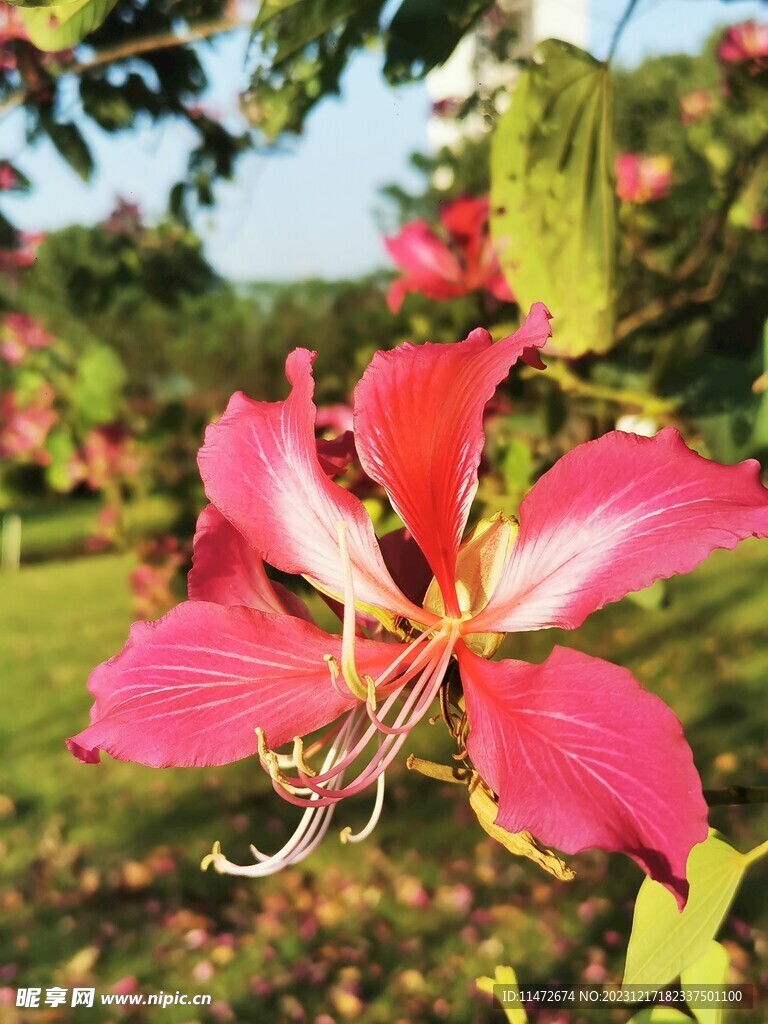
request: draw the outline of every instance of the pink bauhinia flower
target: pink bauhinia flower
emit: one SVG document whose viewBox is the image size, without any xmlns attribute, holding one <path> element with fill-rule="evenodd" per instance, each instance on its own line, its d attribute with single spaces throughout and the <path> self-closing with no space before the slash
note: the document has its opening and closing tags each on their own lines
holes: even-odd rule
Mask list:
<svg viewBox="0 0 768 1024">
<path fill-rule="evenodd" d="M 47 436 L 58 419 L 58 414 L 53 407 L 54 393 L 51 387 L 45 384 L 27 401 L 20 403 L 18 397 L 12 390 L 0 395 L 0 459 L 20 459 L 34 462 L 40 465 L 47 465 L 51 462 L 50 456 L 44 447 Z"/>
<path fill-rule="evenodd" d="M 702 120 L 710 114 L 713 106 L 713 96 L 709 90 L 695 90 L 680 97 L 680 104 L 681 120 L 684 125 L 689 125 Z"/>
<path fill-rule="evenodd" d="M 0 272 L 14 273 L 16 270 L 30 268 L 35 262 L 38 248 L 44 239 L 45 235 L 41 233 L 19 232 L 17 236 L 18 245 L 13 248 L 0 250 Z"/>
<path fill-rule="evenodd" d="M 759 25 L 753 20 L 729 27 L 724 33 L 717 49 L 717 58 L 724 63 L 745 65 L 750 73 L 755 74 L 768 67 L 768 24 Z"/>
<path fill-rule="evenodd" d="M 629 153 L 621 153 L 616 160 L 616 191 L 619 198 L 625 202 L 639 204 L 657 201 L 666 197 L 670 189 L 672 177 L 672 166 L 670 158 L 664 155 L 647 157 Z"/>
<path fill-rule="evenodd" d="M 726 468 L 696 455 L 671 428 L 649 438 L 615 432 L 575 448 L 540 479 L 520 505 L 519 523 L 499 515 L 466 533 L 482 449 L 484 407 L 518 359 L 543 369 L 537 351 L 550 337 L 547 309 L 538 303 L 518 332 L 494 344 L 481 328 L 457 345 L 408 345 L 376 354 L 354 393 L 356 451 L 368 475 L 384 488 L 407 529 L 377 539 L 362 502 L 329 478 L 316 455 L 311 352 L 298 348 L 286 360 L 291 395 L 279 403 L 257 402 L 237 393 L 219 422 L 208 428 L 199 463 L 210 504 L 198 520 L 188 600 L 154 623 L 136 623 L 122 653 L 95 669 L 88 684 L 95 699 L 89 726 L 67 743 L 82 762 L 98 762 L 99 751 L 151 766 L 219 765 L 258 753 L 279 794 L 305 811 L 297 832 L 279 853 L 247 866 L 232 865 L 216 846 L 209 860 L 222 872 L 260 876 L 302 859 L 317 846 L 339 801 L 375 785 L 378 794 L 370 823 L 349 841 L 369 835 L 382 807 L 384 772 L 444 686 L 449 665 L 458 668 L 464 700 L 457 735 L 461 753 L 495 794 L 498 826 L 512 833 L 527 830 L 543 843 L 571 854 L 593 847 L 625 852 L 684 901 L 686 862 L 692 846 L 706 838 L 706 807 L 689 748 L 674 714 L 621 667 L 560 646 L 541 664 L 490 660 L 507 632 L 576 627 L 594 610 L 672 574 L 690 571 L 715 548 L 732 548 L 742 537 L 768 535 L 768 498 L 754 461 Z M 263 562 L 305 579 L 343 605 L 343 635 L 327 634 L 311 623 L 305 604 L 266 576 Z M 387 628 L 393 643 L 363 636 L 356 610 Z M 327 729 L 306 751 L 302 737 Z M 292 756 L 275 753 L 285 743 L 293 743 Z"/>
<path fill-rule="evenodd" d="M 15 187 L 18 182 L 18 176 L 12 165 L 6 161 L 0 163 L 0 191 L 6 191 Z"/>
<path fill-rule="evenodd" d="M 407 292 L 414 291 L 436 300 L 448 300 L 477 291 L 485 292 L 502 301 L 514 301 L 514 296 L 501 271 L 488 229 L 488 198 L 462 198 L 443 205 L 439 213 L 444 239 L 437 236 L 424 220 L 408 222 L 394 238 L 385 238 L 385 244 L 393 260 L 404 273 L 404 277 L 394 280 L 386 298 L 393 313 L 398 311 Z"/>
<path fill-rule="evenodd" d="M 34 317 L 21 313 L 8 313 L 3 319 L 0 329 L 0 357 L 13 366 L 22 362 L 28 351 L 46 348 L 53 342 L 53 338 Z"/>
</svg>

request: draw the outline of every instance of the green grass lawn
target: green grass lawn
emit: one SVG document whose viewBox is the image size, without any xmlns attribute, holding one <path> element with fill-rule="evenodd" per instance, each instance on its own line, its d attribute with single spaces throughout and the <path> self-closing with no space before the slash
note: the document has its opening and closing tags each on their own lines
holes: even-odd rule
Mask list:
<svg viewBox="0 0 768 1024">
<path fill-rule="evenodd" d="M 82 551 L 85 543 L 97 527 L 97 517 L 103 506 L 103 500 L 95 497 L 75 500 L 67 498 L 14 509 L 22 518 L 21 564 Z M 124 513 L 127 532 L 133 537 L 168 529 L 174 514 L 173 505 L 164 496 L 153 495 L 126 504 Z"/>
<path fill-rule="evenodd" d="M 8 986 L 95 985 L 100 993 L 131 976 L 141 992 L 211 992 L 218 1003 L 213 1012 L 176 1007 L 132 1020 L 342 1023 L 352 1019 L 368 1024 L 483 1024 L 501 1019 L 474 990 L 473 979 L 509 962 L 523 980 L 620 980 L 633 900 L 642 875 L 627 859 L 594 853 L 571 858 L 578 878 L 561 884 L 507 854 L 479 831 L 459 788 L 433 783 L 400 767 L 392 772 L 383 819 L 372 839 L 359 846 L 341 846 L 332 831 L 321 851 L 294 871 L 258 882 L 200 873 L 198 863 L 216 838 L 233 860 L 248 860 L 249 841 L 268 849 L 279 846 L 296 817 L 268 787 L 256 760 L 220 769 L 155 771 L 109 761 L 98 767 L 80 765 L 67 754 L 62 740 L 84 726 L 90 701 L 84 685 L 90 666 L 120 650 L 130 621 L 129 555 L 34 565 L 0 577 L 2 719 L 2 918 L 6 921 L 0 965 Z M 765 784 L 768 659 L 765 582 L 768 575 L 768 545 L 749 542 L 734 553 L 717 553 L 698 572 L 671 584 L 669 608 L 648 612 L 626 602 L 598 613 L 576 634 L 549 632 L 510 640 L 504 653 L 539 661 L 557 641 L 624 664 L 673 706 L 684 722 L 705 786 Z M 722 932 L 740 978 L 758 980 L 768 938 L 765 865 L 761 863 L 747 881 Z M 768 815 L 763 807 L 718 810 L 711 819 L 743 850 L 768 837 Z M 406 750 L 437 759 L 449 757 L 440 728 L 423 724 L 409 739 Z M 115 1011 L 27 1011 L 27 1020 L 116 1020 Z M 340 810 L 336 824 L 358 826 L 368 817 L 369 801 L 362 799 Z M 602 1024 L 628 1018 L 623 1011 L 599 1011 Z M 737 1024 L 763 1021 L 764 1014 L 740 1011 Z"/>
</svg>

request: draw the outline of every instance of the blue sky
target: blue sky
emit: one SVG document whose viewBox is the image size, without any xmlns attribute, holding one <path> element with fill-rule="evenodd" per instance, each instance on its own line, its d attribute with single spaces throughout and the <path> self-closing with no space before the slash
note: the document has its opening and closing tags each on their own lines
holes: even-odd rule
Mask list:
<svg viewBox="0 0 768 1024">
<path fill-rule="evenodd" d="M 344 78 L 342 98 L 323 101 L 301 138 L 281 144 L 279 151 L 242 158 L 235 182 L 219 187 L 215 212 L 202 214 L 196 226 L 205 239 L 208 256 L 220 272 L 233 278 L 285 280 L 314 274 L 327 277 L 353 276 L 387 263 L 374 215 L 381 186 L 396 180 L 406 185 L 417 181 L 406 166 L 409 153 L 426 148 L 426 124 L 429 102 L 423 85 L 391 90 L 380 76 L 381 55 L 367 52 L 356 59 Z M 22 199 L 5 198 L 8 213 L 19 227 L 45 231 L 74 222 L 92 223 L 105 217 L 118 194 L 139 201 L 149 220 L 162 215 L 170 185 L 179 177 L 194 134 L 185 126 L 150 127 L 120 139 L 91 130 L 89 137 L 97 159 L 98 174 L 85 186 L 45 144 L 30 150 L 25 147 L 22 117 L 16 113 L 0 124 L 0 154 L 16 161 L 36 183 L 33 195 Z M 635 64 L 646 55 L 696 49 L 717 24 L 766 15 L 766 5 L 755 0 L 726 3 L 715 0 L 640 0 L 635 16 L 625 32 L 617 56 L 622 63 Z M 214 85 L 206 104 L 225 111 L 241 87 L 243 36 L 208 49 L 205 57 Z M 590 0 L 591 51 L 603 58 L 625 4 L 624 0 Z M 560 0 L 566 6 L 576 0 Z"/>
</svg>

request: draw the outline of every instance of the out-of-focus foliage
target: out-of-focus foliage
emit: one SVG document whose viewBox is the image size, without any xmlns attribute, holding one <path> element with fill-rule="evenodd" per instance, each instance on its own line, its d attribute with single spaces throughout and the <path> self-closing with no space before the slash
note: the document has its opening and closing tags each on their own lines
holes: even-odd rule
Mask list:
<svg viewBox="0 0 768 1024">
<path fill-rule="evenodd" d="M 101 24 L 115 5 L 118 0 L 69 0 L 65 3 L 54 3 L 24 0 L 10 0 L 22 9 L 22 18 L 32 44 L 44 51 L 56 52 L 74 46 Z"/>
<path fill-rule="evenodd" d="M 508 111 L 501 118 L 494 132 L 491 163 L 491 228 L 503 268 L 523 308 L 544 296 L 557 321 L 555 352 L 575 358 L 589 352 L 604 352 L 614 345 L 616 250 L 616 204 L 613 167 L 613 136 L 610 75 L 607 66 L 576 47 L 552 39 L 539 47 L 534 62 L 519 75 Z"/>
<path fill-rule="evenodd" d="M 617 318 L 610 356 L 583 356 L 577 361 L 551 358 L 546 382 L 533 385 L 547 395 L 555 384 L 562 394 L 546 402 L 560 412 L 539 434 L 541 453 L 557 442 L 553 429 L 568 443 L 612 427 L 625 413 L 637 418 L 642 430 L 653 431 L 666 422 L 682 428 L 709 454 L 726 462 L 768 454 L 768 411 L 762 386 L 766 365 L 762 332 L 768 316 L 768 218 L 768 143 L 763 112 L 751 98 L 722 89 L 723 68 L 716 59 L 714 38 L 699 55 L 652 58 L 633 70 L 614 70 L 614 135 L 616 152 L 655 159 L 671 168 L 670 186 L 620 204 L 618 225 Z M 488 151 L 490 132 L 474 137 L 470 131 L 463 148 L 413 160 L 426 179 L 423 190 L 412 195 L 397 187 L 385 190 L 402 222 L 421 217 L 436 223 L 440 205 L 461 195 L 482 195 L 489 188 Z M 453 337 L 477 323 L 478 306 L 462 301 L 436 307 L 410 295 L 404 306 L 414 337 Z M 519 255 L 527 268 L 537 265 L 536 250 L 550 251 L 546 234 Z M 553 272 L 547 285 L 543 265 L 540 290 L 530 298 L 543 297 L 553 307 L 558 278 Z M 555 307 L 554 351 L 568 326 Z M 568 153 L 569 132 L 552 133 L 551 141 Z M 493 333 L 508 330 L 507 314 L 503 311 Z M 510 268 L 508 282 L 519 294 L 521 285 Z M 570 304 L 565 312 L 579 317 L 581 309 Z M 492 323 L 493 312 L 485 308 L 483 323 Z"/>
<path fill-rule="evenodd" d="M 271 141 L 286 132 L 301 132 L 307 115 L 324 97 L 340 92 L 342 76 L 351 58 L 363 48 L 381 42 L 385 51 L 385 74 L 392 83 L 414 80 L 448 58 L 467 31 L 491 4 L 491 0 L 436 2 L 432 0 L 405 0 L 393 11 L 386 11 L 382 0 L 259 0 L 254 13 L 234 0 L 71 0 L 65 4 L 40 0 L 13 0 L 18 6 L 7 9 L 10 28 L 2 33 L 3 60 L 0 66 L 0 116 L 22 105 L 30 142 L 47 135 L 62 156 L 83 179 L 93 174 L 93 161 L 80 119 L 72 119 L 72 94 L 78 92 L 82 113 L 102 129 L 111 133 L 133 129 L 141 119 L 185 121 L 199 138 L 191 152 L 186 173 L 170 192 L 172 214 L 186 220 L 195 204 L 211 205 L 216 180 L 231 178 L 237 156 L 265 139 Z M 251 32 L 244 68 L 239 127 L 194 105 L 209 85 L 197 43 L 236 30 Z"/>
<path fill-rule="evenodd" d="M 403 0 L 388 27 L 386 38 L 386 55 L 384 72 L 389 81 L 394 83 L 421 78 L 436 66 L 446 61 L 462 38 L 492 4 L 492 0 Z"/>
<path fill-rule="evenodd" d="M 222 404 L 237 387 L 272 399 L 284 396 L 283 361 L 289 349 L 305 344 L 320 351 L 318 392 L 322 402 L 347 399 L 348 390 L 375 349 L 398 341 L 407 321 L 390 315 L 384 302 L 386 280 L 379 276 L 352 282 L 303 281 L 283 284 L 261 283 L 237 286 L 218 279 L 202 255 L 199 242 L 191 232 L 169 224 L 113 235 L 109 222 L 93 228 L 73 227 L 52 233 L 41 246 L 35 266 L 25 274 L 26 302 L 65 337 L 103 339 L 119 355 L 127 370 L 131 394 L 166 400 L 200 394 L 216 395 Z"/>
<path fill-rule="evenodd" d="M 248 128 L 227 126 L 197 110 L 195 102 L 208 86 L 203 63 L 194 42 L 241 26 L 243 22 L 228 0 L 161 0 L 147 4 L 139 0 L 92 0 L 76 2 L 54 7 L 6 8 L 14 24 L 13 37 L 3 39 L 4 58 L 0 72 L 0 114 L 23 107 L 27 135 L 31 144 L 47 135 L 63 158 L 85 179 L 93 173 L 93 159 L 82 126 L 83 118 L 72 118 L 73 94 L 79 98 L 82 113 L 103 130 L 111 133 L 133 129 L 142 119 L 185 121 L 197 134 L 186 173 L 173 195 L 176 213 L 185 217 L 193 203 L 210 204 L 214 180 L 231 176 L 236 156 L 254 142 Z M 86 31 L 87 49 L 70 49 Z M 59 19 L 54 27 L 48 19 L 53 12 Z"/>
<path fill-rule="evenodd" d="M 242 106 L 246 116 L 271 140 L 283 132 L 300 132 L 307 115 L 326 94 L 339 92 L 341 76 L 351 57 L 361 46 L 373 40 L 378 33 L 383 0 L 262 0 L 253 26 L 253 46 L 261 52 Z"/>
<path fill-rule="evenodd" d="M 243 111 L 269 140 L 285 132 L 300 132 L 308 114 L 326 95 L 339 93 L 341 77 L 352 56 L 364 46 L 381 41 L 385 52 L 384 74 L 392 84 L 418 79 L 449 57 L 463 36 L 491 4 L 491 0 L 402 0 L 386 25 L 383 20 L 385 0 L 261 0 L 253 26 L 253 48 L 258 54 L 249 89 L 244 97 Z"/>
</svg>

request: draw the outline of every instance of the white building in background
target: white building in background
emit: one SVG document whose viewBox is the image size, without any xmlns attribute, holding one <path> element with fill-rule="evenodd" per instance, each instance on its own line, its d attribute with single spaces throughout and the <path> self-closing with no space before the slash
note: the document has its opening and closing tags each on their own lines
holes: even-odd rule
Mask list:
<svg viewBox="0 0 768 1024">
<path fill-rule="evenodd" d="M 433 150 L 458 147 L 465 138 L 480 134 L 484 129 L 484 119 L 481 113 L 472 113 L 458 121 L 451 111 L 474 93 L 491 96 L 496 90 L 514 80 L 517 70 L 513 59 L 530 55 L 536 43 L 548 38 L 561 39 L 587 49 L 589 36 L 588 0 L 497 0 L 488 15 L 483 18 L 475 31 L 464 38 L 446 63 L 429 74 L 426 79 L 427 89 L 435 111 L 428 121 L 428 140 Z M 499 56 L 500 30 L 515 38 Z"/>
</svg>

